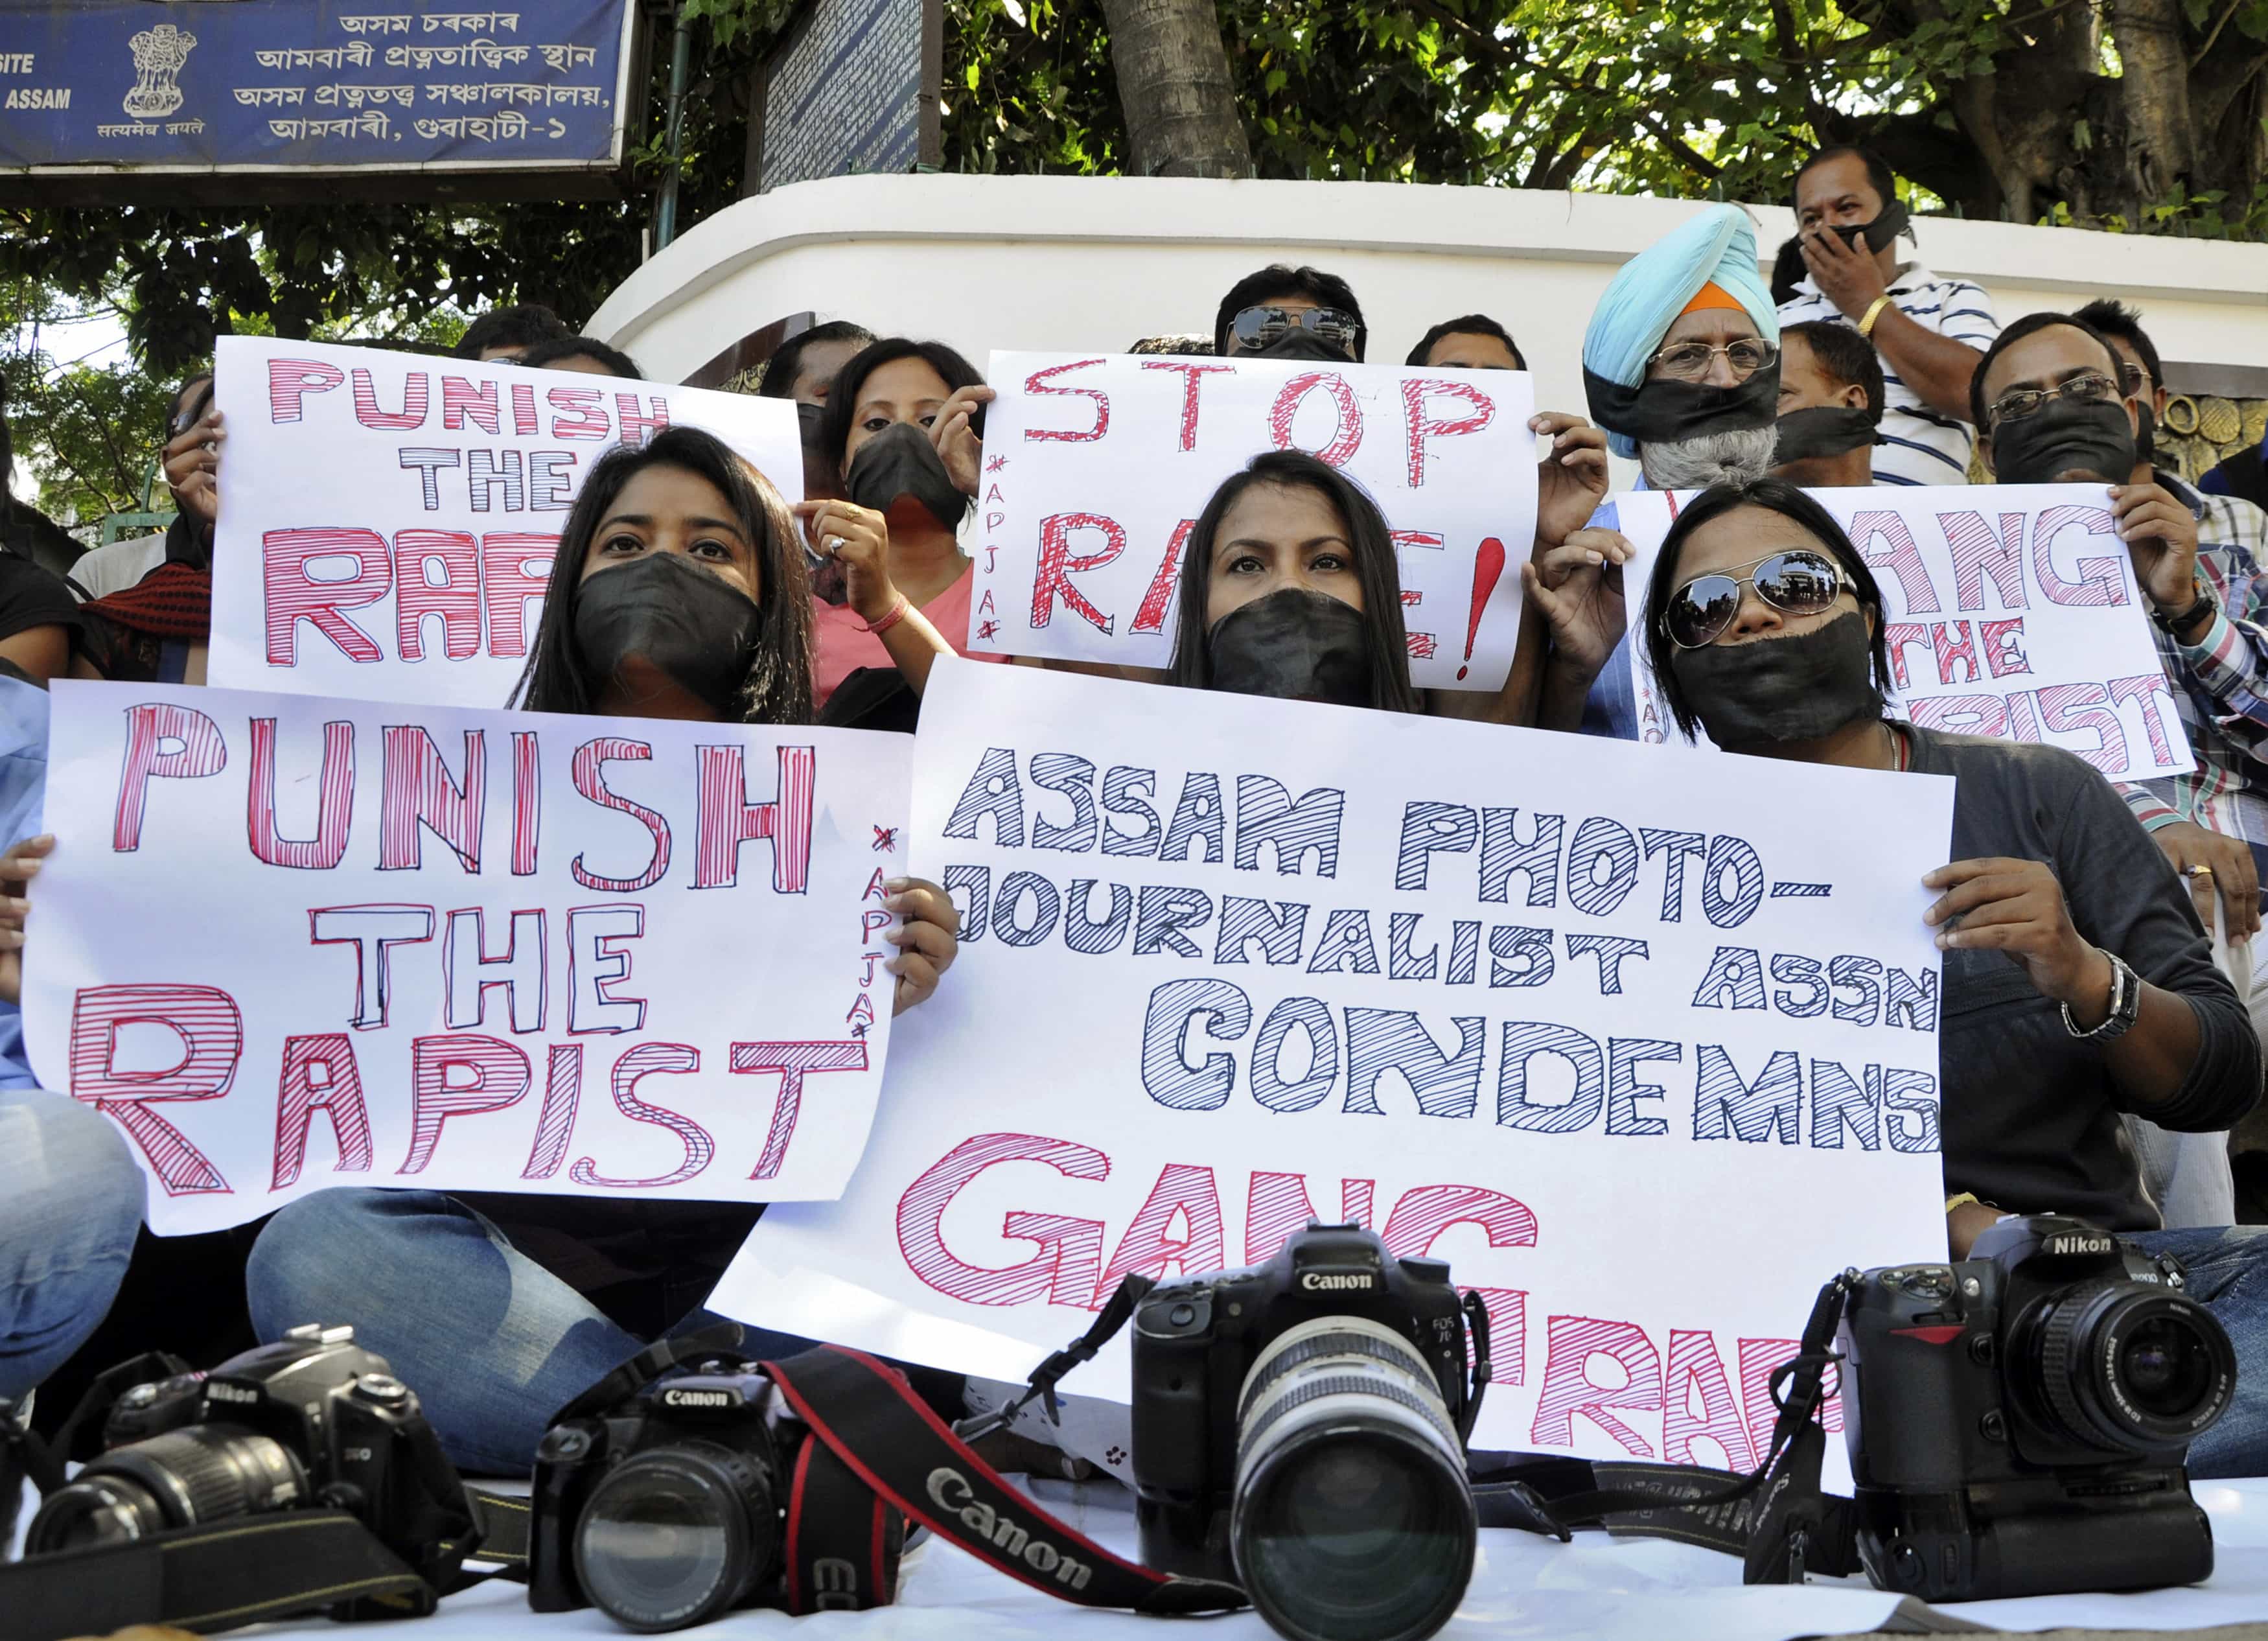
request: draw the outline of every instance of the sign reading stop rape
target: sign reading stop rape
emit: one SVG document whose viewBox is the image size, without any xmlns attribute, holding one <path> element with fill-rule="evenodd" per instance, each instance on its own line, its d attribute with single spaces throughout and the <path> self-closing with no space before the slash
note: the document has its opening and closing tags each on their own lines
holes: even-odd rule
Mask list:
<svg viewBox="0 0 2268 1641">
<path fill-rule="evenodd" d="M 1774 1417 L 1766 1387 L 1826 1278 L 1840 1269 L 1943 1256 L 1937 1048 L 1940 973 L 1919 879 L 1946 856 L 1954 798 L 1950 780 L 1680 754 L 1613 741 L 951 662 L 932 675 L 915 758 L 914 865 L 952 891 L 964 915 L 958 962 L 932 1003 L 900 1023 L 890 1085 L 860 1170 L 841 1201 L 770 1211 L 710 1303 L 727 1314 L 1010 1381 L 1087 1327 L 1125 1276 L 1197 1273 L 1267 1257 L 1312 1214 L 1368 1223 L 1399 1255 L 1436 1255 L 1491 1304 L 1496 1374 L 1476 1444 L 1752 1466 Z M 1066 1388 L 1126 1400 L 1124 1336 Z M 1789 818 L 1830 813 L 1842 829 L 1830 857 Z"/>
<path fill-rule="evenodd" d="M 329 1185 L 473 1188 L 618 1197 L 760 1201 L 839 1193 L 864 1146 L 887 1046 L 893 992 L 885 879 L 902 873 L 909 742 L 899 735 L 409 707 L 128 684 L 56 684 L 47 822 L 63 841 L 40 880 L 40 938 L 26 975 L 26 1035 L 42 1085 L 86 1101 L 121 1123 L 151 1173 L 150 1225 L 166 1235 L 228 1226 Z"/>
<path fill-rule="evenodd" d="M 1873 570 L 1883 597 L 1894 711 L 1928 729 L 2060 746 L 2082 756 L 2111 779 L 2139 780 L 2191 770 L 2195 762 L 2151 633 L 2146 609 L 2101 485 L 2046 484 L 1995 487 L 1822 489 L 1809 492 L 1844 527 Z M 1689 493 L 1640 492 L 1615 497 L 1613 523 L 1638 549 L 1624 571 L 1631 637 L 1627 649 L 1641 739 L 1653 742 L 1680 739 L 1645 661 L 1637 626 L 1659 547 Z"/>
<path fill-rule="evenodd" d="M 1412 676 L 1418 688 L 1497 690 L 1507 674 L 1519 628 L 1520 564 L 1533 546 L 1536 491 L 1532 380 L 1524 372 L 1450 372 L 1264 359 L 1202 359 L 994 352 L 989 379 L 999 396 L 987 411 L 970 649 L 1163 669 L 1174 651 L 1180 562 L 1191 527 L 1219 484 L 1262 452 L 1294 447 L 1312 453 L 1359 482 L 1379 504 L 1396 545 Z"/>
<path fill-rule="evenodd" d="M 216 402 L 225 421 L 208 680 L 216 686 L 394 701 L 503 707 L 526 662 L 562 524 L 589 468 L 608 451 L 681 424 L 711 431 L 750 460 L 792 502 L 802 496 L 799 425 L 792 402 L 585 374 L 266 338 L 221 337 L 216 354 Z"/>
</svg>

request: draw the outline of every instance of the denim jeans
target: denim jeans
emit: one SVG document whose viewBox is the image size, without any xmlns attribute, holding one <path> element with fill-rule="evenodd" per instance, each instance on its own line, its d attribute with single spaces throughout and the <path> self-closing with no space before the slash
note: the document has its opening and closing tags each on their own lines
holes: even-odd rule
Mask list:
<svg viewBox="0 0 2268 1641">
<path fill-rule="evenodd" d="M 92 1106 L 40 1089 L 0 1092 L 0 1401 L 20 1401 L 73 1354 L 107 1314 L 130 1260 L 145 1208 L 145 1176 L 117 1126 Z"/>
<path fill-rule="evenodd" d="M 2249 1477 L 2268 1475 L 2268 1227 L 2233 1226 L 2135 1233 L 2127 1238 L 2147 1253 L 2174 1255 L 2187 1268 L 2190 1295 L 2205 1304 L 2230 1336 L 2238 1363 L 2237 1384 L 2232 1406 L 2190 1449 L 2189 1469 L 2198 1477 Z"/>
<path fill-rule="evenodd" d="M 462 1469 L 479 1474 L 525 1475 L 551 1415 L 645 1344 L 609 1320 L 578 1291 L 516 1248 L 491 1222 L 453 1197 L 431 1192 L 337 1187 L 290 1203 L 273 1218 L 254 1247 L 247 1275 L 254 1326 L 264 1341 L 303 1323 L 352 1324 L 359 1343 L 386 1358 L 395 1373 L 416 1392 L 448 1456 Z M 754 1329 L 745 1349 L 755 1358 L 794 1354 L 809 1342 Z M 679 1326 L 696 1327 L 716 1318 L 697 1311 Z"/>
</svg>

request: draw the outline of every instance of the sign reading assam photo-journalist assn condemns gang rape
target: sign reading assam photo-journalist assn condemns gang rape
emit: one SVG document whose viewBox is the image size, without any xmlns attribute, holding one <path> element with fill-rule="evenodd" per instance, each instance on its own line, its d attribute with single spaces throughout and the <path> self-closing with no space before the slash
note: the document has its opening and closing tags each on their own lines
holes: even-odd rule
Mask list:
<svg viewBox="0 0 2268 1641">
<path fill-rule="evenodd" d="M 1009 1381 L 1086 1328 L 1124 1277 L 1199 1273 L 1267 1257 L 1311 1216 L 1360 1219 L 1401 1255 L 1435 1255 L 1491 1305 L 1496 1374 L 1475 1443 L 1752 1466 L 1774 1416 L 1765 1385 L 1835 1270 L 1944 1255 L 1937 1068 L 1940 973 L 1920 878 L 1946 859 L 1954 791 L 1950 780 L 1692 755 L 1625 743 L 948 661 L 932 675 L 916 756 L 913 866 L 946 887 L 964 912 L 959 960 L 933 1000 L 900 1023 L 892 1079 L 859 1170 L 842 1200 L 769 1211 L 709 1304 L 724 1314 Z M 1065 1389 L 1125 1400 L 1124 1336 Z M 1837 848 L 1822 853 L 1790 816 L 1837 815 Z"/>
<path fill-rule="evenodd" d="M 988 379 L 998 394 L 986 414 L 970 649 L 1163 669 L 1170 663 L 1177 630 L 1177 576 L 1189 531 L 1219 484 L 1260 453 L 1292 447 L 1312 453 L 1358 482 L 1380 506 L 1397 548 L 1413 681 L 1420 688 L 1498 690 L 1507 675 L 1519 627 L 1520 564 L 1533 547 L 1536 495 L 1532 381 L 1525 372 L 1427 371 L 1299 361 L 994 352 Z"/>
<path fill-rule="evenodd" d="M 26 1029 L 41 1084 L 88 1102 L 121 1123 L 151 1176 L 149 1223 L 166 1235 L 232 1225 L 332 1185 L 470 1188 L 620 1197 L 755 1201 L 839 1193 L 862 1152 L 880 1080 L 893 1001 L 884 880 L 904 872 L 909 740 L 878 733 L 453 710 L 158 686 L 62 681 L 55 688 L 47 822 L 62 840 L 40 880 L 39 937 L 26 972 Z"/>
<path fill-rule="evenodd" d="M 1808 492 L 1839 521 L 1873 570 L 1883 597 L 1894 713 L 1937 731 L 2058 745 L 2082 756 L 2109 778 L 2136 780 L 2182 773 L 2195 762 L 2151 633 L 2147 610 L 2102 485 L 2047 484 L 1990 487 L 1823 489 Z M 1659 698 L 1636 630 L 1659 546 L 1690 493 L 1639 492 L 1614 497 L 1612 522 L 1638 549 L 1624 570 L 1632 641 L 1625 647 L 1641 740 L 1677 741 L 1676 726 Z"/>
<path fill-rule="evenodd" d="M 501 708 L 525 666 L 561 527 L 585 475 L 605 452 L 677 425 L 696 425 L 723 438 L 794 502 L 802 497 L 799 430 L 792 402 L 585 374 L 268 338 L 221 337 L 217 349 L 216 401 L 225 423 L 208 681 L 225 688 Z"/>
</svg>

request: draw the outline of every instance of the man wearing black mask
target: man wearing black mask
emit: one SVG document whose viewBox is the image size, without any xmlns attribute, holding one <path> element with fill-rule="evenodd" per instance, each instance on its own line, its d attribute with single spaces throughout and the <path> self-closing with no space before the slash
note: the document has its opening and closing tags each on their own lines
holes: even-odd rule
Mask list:
<svg viewBox="0 0 2268 1641">
<path fill-rule="evenodd" d="M 1223 298 L 1217 314 L 1214 337 L 1215 353 L 1222 357 L 1258 357 L 1316 360 L 1335 363 L 1360 363 L 1364 360 L 1367 333 L 1359 305 L 1345 280 L 1311 267 L 1274 264 L 1241 279 Z"/>
<path fill-rule="evenodd" d="M 1884 414 L 1884 378 L 1872 349 L 1849 327 L 1813 320 L 1786 327 L 1782 333 L 1774 477 L 1807 489 L 1871 486 L 1876 433 Z"/>
<path fill-rule="evenodd" d="M 1912 232 L 1888 166 L 1867 150 L 1835 145 L 1816 151 L 1796 174 L 1793 200 L 1805 276 L 1778 311 L 1782 325 L 1821 320 L 1852 327 L 1880 356 L 1886 387 L 1886 408 L 1873 464 L 1876 482 L 1946 486 L 1965 482 L 1973 446 L 1968 394 L 1980 354 L 1999 331 L 1990 298 L 1972 282 L 1941 279 L 1916 261 L 1901 262 L 1895 254 L 1896 239 Z"/>
</svg>

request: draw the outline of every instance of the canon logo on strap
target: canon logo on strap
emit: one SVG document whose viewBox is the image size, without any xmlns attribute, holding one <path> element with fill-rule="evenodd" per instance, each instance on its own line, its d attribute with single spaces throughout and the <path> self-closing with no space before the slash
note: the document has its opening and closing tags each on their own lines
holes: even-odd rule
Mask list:
<svg viewBox="0 0 2268 1641">
<path fill-rule="evenodd" d="M 932 1502 L 979 1540 L 988 1543 L 1040 1574 L 1053 1576 L 1056 1581 L 1075 1589 L 1084 1589 L 1090 1580 L 1092 1569 L 1043 1539 L 1033 1538 L 1025 1527 L 1011 1519 L 997 1515 L 990 1506 L 976 1498 L 967 1477 L 949 1466 L 933 1468 L 927 1478 L 926 1490 Z"/>
</svg>

